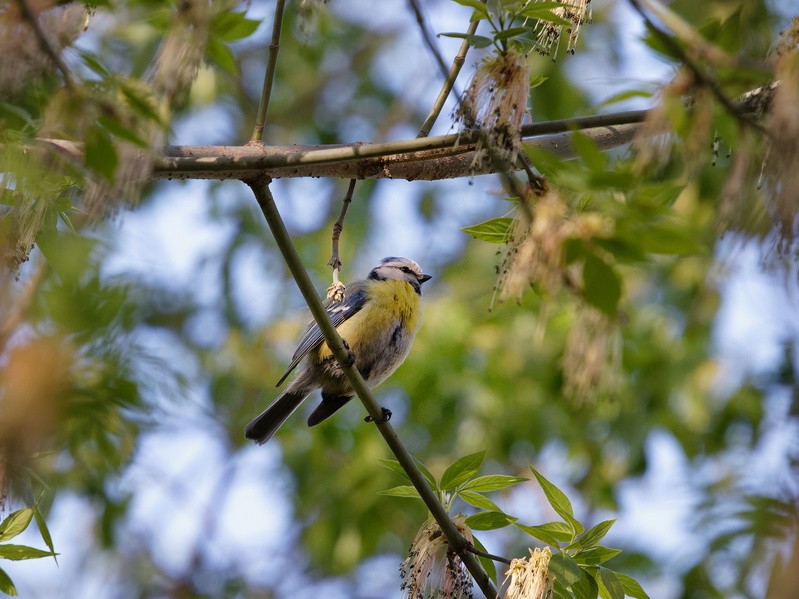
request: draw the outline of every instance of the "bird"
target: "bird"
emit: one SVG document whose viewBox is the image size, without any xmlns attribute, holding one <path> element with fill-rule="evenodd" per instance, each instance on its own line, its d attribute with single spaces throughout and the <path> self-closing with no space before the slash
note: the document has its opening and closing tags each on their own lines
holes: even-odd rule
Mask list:
<svg viewBox="0 0 799 599">
<path fill-rule="evenodd" d="M 384 258 L 370 271 L 366 279 L 355 281 L 347 286 L 342 301 L 325 300 L 324 307 L 332 323 L 354 357 L 354 364 L 370 388 L 377 386 L 392 374 L 406 358 L 421 324 L 422 312 L 421 304 L 422 284 L 431 279 L 431 275 L 424 274 L 419 264 L 410 259 L 392 256 Z M 322 400 L 308 418 L 307 425 L 312 427 L 327 419 L 354 397 L 355 393 L 344 372 L 324 340 L 321 330 L 315 322 L 310 322 L 286 371 L 277 383 L 278 387 L 307 355 L 305 366 L 285 390 L 262 412 L 245 427 L 245 437 L 264 445 L 310 394 L 320 388 Z M 390 417 L 390 412 L 384 409 L 384 414 Z"/>
</svg>

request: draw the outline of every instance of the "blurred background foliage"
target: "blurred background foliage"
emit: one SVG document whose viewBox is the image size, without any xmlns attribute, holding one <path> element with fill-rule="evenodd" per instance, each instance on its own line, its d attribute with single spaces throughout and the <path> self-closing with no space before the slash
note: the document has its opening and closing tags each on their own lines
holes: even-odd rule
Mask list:
<svg viewBox="0 0 799 599">
<path fill-rule="evenodd" d="M 6 511 L 39 501 L 62 566 L 43 560 L 3 564 L 24 596 L 386 597 L 399 595 L 398 563 L 426 516 L 418 504 L 377 494 L 399 482 L 377 459 L 391 457 L 356 403 L 311 432 L 296 418 L 265 448 L 244 444 L 242 426 L 271 399 L 305 318 L 301 301 L 247 188 L 236 182 L 150 182 L 145 171 L 124 171 L 136 149 L 162 144 L 241 144 L 249 138 L 261 89 L 273 2 L 95 2 L 89 14 L 80 3 L 26 2 L 50 24 L 73 83 L 42 57 L 17 2 L 0 3 L 4 62 L 0 92 L 0 229 L 7 268 L 0 277 L 0 440 Z M 488 449 L 485 472 L 528 476 L 530 463 L 568 491 L 583 521 L 594 523 L 616 513 L 620 523 L 608 542 L 625 550 L 611 563 L 640 579 L 653 597 L 789 597 L 773 575 L 791 552 L 796 512 L 797 317 L 785 291 L 795 291 L 795 231 L 773 199 L 786 190 L 779 182 L 756 186 L 767 145 L 677 69 L 678 62 L 624 1 L 594 0 L 593 23 L 583 29 L 575 56 L 529 57 L 530 74 L 547 77 L 531 98 L 533 122 L 657 104 L 662 143 L 604 154 L 576 138 L 580 159 L 566 164 L 540 152 L 532 160 L 558 191 L 565 222 L 604 222 L 600 229 L 558 237 L 566 265 L 601 264 L 598 285 L 583 271 L 586 297 L 566 288 L 527 290 L 518 301 L 492 302 L 503 246 L 472 239 L 459 228 L 514 213 L 495 176 L 442 182 L 360 182 L 341 238 L 345 278 L 359 278 L 383 255 L 409 255 L 435 276 L 425 300 L 425 323 L 404 366 L 377 391 L 405 443 L 437 476 L 460 455 Z M 265 142 L 276 144 L 324 144 L 414 138 L 441 83 L 406 2 L 302 1 L 288 3 Z M 762 61 L 792 16 L 790 2 L 755 0 L 682 1 L 668 6 L 731 56 Z M 346 186 L 338 180 L 287 180 L 274 183 L 273 192 L 319 291 L 329 284 L 330 231 Z M 154 58 L 183 25 L 193 32 L 184 85 L 158 87 Z M 552 519 L 539 490 L 530 482 L 494 499 L 527 525 Z M 715 66 L 711 73 L 729 98 L 769 82 L 772 72 Z M 433 31 L 465 31 L 470 11 L 449 1 L 433 0 L 422 4 Z M 79 165 L 35 146 L 37 136 L 83 141 L 87 158 Z M 526 539 L 507 530 L 478 535 L 493 554 L 524 555 Z M 486 51 L 472 51 L 458 85 L 461 90 Z M 745 177 L 731 185 L 739 155 L 748 154 Z M 734 292 L 765 284 L 766 305 L 752 305 L 764 296 Z M 453 56 L 460 41 L 438 38 L 445 57 Z M 26 531 L 26 544 L 44 547 L 38 531 Z M 446 111 L 433 133 L 454 130 Z M 693 111 L 684 109 L 682 94 L 695 92 Z M 618 280 L 620 297 L 607 300 L 607 287 Z M 752 339 L 734 335 L 743 320 Z M 716 157 L 710 149 L 716 133 L 722 137 Z"/>
</svg>

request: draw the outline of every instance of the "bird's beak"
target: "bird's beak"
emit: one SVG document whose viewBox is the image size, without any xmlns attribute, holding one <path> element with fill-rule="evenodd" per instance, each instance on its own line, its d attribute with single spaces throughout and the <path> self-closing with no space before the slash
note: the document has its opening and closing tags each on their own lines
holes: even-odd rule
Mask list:
<svg viewBox="0 0 799 599">
<path fill-rule="evenodd" d="M 424 283 L 432 278 L 432 276 L 427 274 L 423 274 L 419 276 L 418 279 L 420 283 Z"/>
</svg>

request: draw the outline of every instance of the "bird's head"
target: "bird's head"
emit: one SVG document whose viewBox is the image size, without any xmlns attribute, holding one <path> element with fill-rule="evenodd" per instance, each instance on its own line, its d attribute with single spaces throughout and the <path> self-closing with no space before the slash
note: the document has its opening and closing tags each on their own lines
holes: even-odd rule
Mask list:
<svg viewBox="0 0 799 599">
<path fill-rule="evenodd" d="M 413 286 L 418 293 L 421 293 L 421 285 L 430 279 L 432 275 L 424 274 L 420 266 L 414 261 L 406 258 L 398 257 L 387 257 L 382 259 L 378 265 L 369 273 L 369 279 L 378 280 L 394 279 L 406 281 Z"/>
</svg>

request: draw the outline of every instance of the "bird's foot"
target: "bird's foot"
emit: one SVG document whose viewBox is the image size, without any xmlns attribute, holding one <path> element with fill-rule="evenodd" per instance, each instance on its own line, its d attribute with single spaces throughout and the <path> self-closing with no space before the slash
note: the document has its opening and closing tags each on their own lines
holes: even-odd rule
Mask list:
<svg viewBox="0 0 799 599">
<path fill-rule="evenodd" d="M 379 419 L 373 422 L 379 423 L 388 422 L 391 418 L 392 414 L 391 410 L 384 407 L 380 407 L 382 415 Z M 371 416 L 367 415 L 364 419 L 365 422 L 372 422 L 373 420 Z"/>
<path fill-rule="evenodd" d="M 355 354 L 350 348 L 346 340 L 342 338 L 342 342 L 344 347 L 347 352 L 347 357 L 343 365 L 345 367 L 349 367 L 355 364 L 356 358 Z"/>
</svg>

